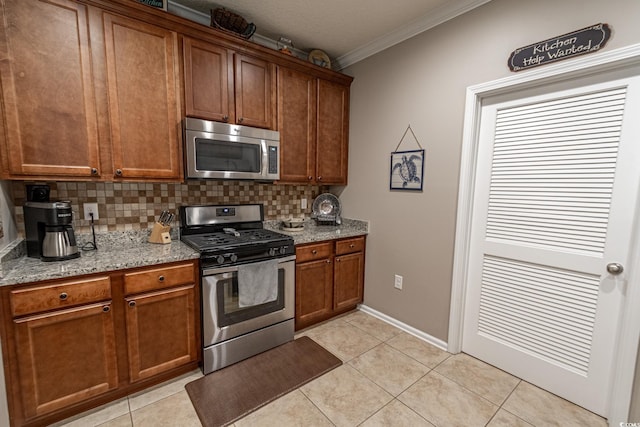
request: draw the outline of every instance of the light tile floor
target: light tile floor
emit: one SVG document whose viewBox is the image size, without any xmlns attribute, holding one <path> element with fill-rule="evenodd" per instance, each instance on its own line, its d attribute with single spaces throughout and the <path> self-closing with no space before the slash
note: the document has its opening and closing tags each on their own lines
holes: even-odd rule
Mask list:
<svg viewBox="0 0 640 427">
<path fill-rule="evenodd" d="M 605 419 L 465 354 L 452 355 L 365 313 L 357 311 L 302 332 L 297 336 L 307 335 L 340 358 L 345 364 L 269 404 L 235 423 L 234 427 L 259 426 L 461 426 L 529 426 L 606 426 Z M 201 426 L 184 388 L 185 384 L 201 376 L 197 371 L 151 389 L 128 397 L 61 423 L 56 426 L 83 426 L 128 427 L 135 426 L 172 427 Z"/>
</svg>

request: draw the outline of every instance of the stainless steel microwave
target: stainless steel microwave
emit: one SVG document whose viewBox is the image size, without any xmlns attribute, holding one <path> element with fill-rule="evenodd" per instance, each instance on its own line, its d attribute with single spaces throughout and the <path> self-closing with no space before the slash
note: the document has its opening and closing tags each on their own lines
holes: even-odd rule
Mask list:
<svg viewBox="0 0 640 427">
<path fill-rule="evenodd" d="M 185 118 L 184 123 L 186 167 L 186 177 L 192 179 L 227 179 L 273 181 L 280 179 L 280 149 L 279 132 L 269 130 L 191 118 Z"/>
</svg>

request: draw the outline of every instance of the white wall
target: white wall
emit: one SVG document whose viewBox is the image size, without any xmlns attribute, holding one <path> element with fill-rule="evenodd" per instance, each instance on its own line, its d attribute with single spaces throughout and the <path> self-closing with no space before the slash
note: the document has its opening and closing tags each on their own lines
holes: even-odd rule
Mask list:
<svg viewBox="0 0 640 427">
<path fill-rule="evenodd" d="M 474 10 L 356 64 L 344 71 L 355 77 L 351 91 L 349 185 L 340 193 L 344 216 L 371 220 L 371 232 L 368 238 L 365 278 L 365 304 L 443 341 L 447 341 L 454 245 L 456 212 L 465 93 L 468 86 L 513 75 L 506 65 L 509 55 L 516 48 L 602 22 L 612 26 L 612 35 L 604 51 L 640 43 L 640 1 L 634 0 L 520 0 L 494 0 Z M 423 193 L 389 191 L 389 157 L 409 123 L 426 152 Z M 393 288 L 394 274 L 404 275 L 404 290 L 399 291 Z M 417 148 L 409 137 L 406 149 Z"/>
<path fill-rule="evenodd" d="M 0 251 L 4 248 L 18 237 L 17 230 L 13 213 L 14 212 L 14 208 L 10 191 L 11 191 L 11 187 L 9 181 L 0 181 L 0 219 L 2 223 L 3 233 L 3 237 L 0 237 Z"/>
</svg>

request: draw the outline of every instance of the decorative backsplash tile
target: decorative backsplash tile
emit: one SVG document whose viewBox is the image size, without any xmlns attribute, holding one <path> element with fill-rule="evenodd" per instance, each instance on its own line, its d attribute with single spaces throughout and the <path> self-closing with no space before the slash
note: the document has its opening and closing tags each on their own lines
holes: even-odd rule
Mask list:
<svg viewBox="0 0 640 427">
<path fill-rule="evenodd" d="M 99 218 L 95 223 L 96 231 L 120 231 L 146 229 L 151 227 L 162 210 L 168 210 L 178 214 L 178 207 L 182 205 L 215 204 L 235 204 L 264 203 L 265 219 L 274 220 L 305 214 L 310 216 L 313 199 L 318 195 L 329 190 L 327 186 L 292 185 L 261 183 L 246 181 L 192 181 L 185 183 L 159 183 L 45 182 L 51 189 L 50 200 L 67 200 L 71 202 L 74 215 L 74 228 L 81 233 L 90 231 L 90 222 L 82 219 L 83 203 L 98 203 Z M 24 236 L 24 217 L 22 207 L 26 199 L 26 185 L 34 182 L 13 181 L 12 190 L 18 232 Z M 307 198 L 307 208 L 303 211 L 300 207 L 302 198 Z"/>
</svg>

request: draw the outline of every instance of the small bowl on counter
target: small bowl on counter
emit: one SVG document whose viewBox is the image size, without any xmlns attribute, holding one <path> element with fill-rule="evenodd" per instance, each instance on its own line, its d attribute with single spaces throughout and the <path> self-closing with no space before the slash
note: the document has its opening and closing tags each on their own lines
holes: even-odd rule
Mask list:
<svg viewBox="0 0 640 427">
<path fill-rule="evenodd" d="M 305 219 L 303 218 L 290 218 L 282 220 L 282 230 L 289 231 L 300 231 L 304 230 L 304 225 Z"/>
</svg>

